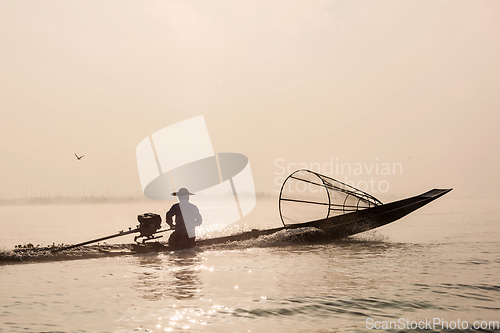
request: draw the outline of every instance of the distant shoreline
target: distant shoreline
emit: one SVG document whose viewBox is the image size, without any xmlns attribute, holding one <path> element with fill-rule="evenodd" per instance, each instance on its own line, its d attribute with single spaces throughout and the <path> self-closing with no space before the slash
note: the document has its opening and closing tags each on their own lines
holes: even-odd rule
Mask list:
<svg viewBox="0 0 500 333">
<path fill-rule="evenodd" d="M 41 197 L 32 197 L 24 198 L 26 197 L 10 198 L 0 198 L 0 206 L 40 205 L 81 204 L 97 204 L 120 203 L 135 203 L 157 201 L 143 196 L 124 196 L 120 197 L 116 196 L 87 196 L 83 197 L 65 196 L 46 197 L 44 196 Z M 264 192 L 256 192 L 256 197 L 261 199 L 270 198 L 276 198 L 272 194 Z M 173 196 L 172 200 L 164 200 L 167 201 L 177 201 Z"/>
<path fill-rule="evenodd" d="M 4 199 L 0 199 L 0 206 L 27 205 L 41 205 L 64 204 L 97 204 L 116 203 L 139 202 L 146 202 L 151 200 L 145 197 L 90 197 L 58 197 L 54 198 L 46 197 L 20 198 Z"/>
</svg>

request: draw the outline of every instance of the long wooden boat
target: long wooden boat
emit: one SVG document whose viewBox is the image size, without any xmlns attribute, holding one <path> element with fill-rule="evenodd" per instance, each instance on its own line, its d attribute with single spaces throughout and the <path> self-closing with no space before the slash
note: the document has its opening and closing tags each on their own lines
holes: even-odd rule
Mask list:
<svg viewBox="0 0 500 333">
<path fill-rule="evenodd" d="M 340 239 L 380 227 L 396 221 L 451 191 L 453 189 L 434 189 L 419 195 L 366 209 L 351 212 L 344 214 L 308 222 L 293 224 L 271 229 L 260 230 L 254 229 L 251 231 L 228 236 L 198 240 L 195 242 L 197 247 L 220 244 L 231 242 L 249 240 L 265 235 L 270 235 L 288 229 L 295 229 L 313 227 L 321 230 L 321 233 L 316 233 L 309 238 L 319 241 Z M 158 243 L 147 243 L 145 244 L 134 244 L 132 247 L 133 251 L 140 253 L 169 251 L 174 250 L 165 245 Z"/>
</svg>

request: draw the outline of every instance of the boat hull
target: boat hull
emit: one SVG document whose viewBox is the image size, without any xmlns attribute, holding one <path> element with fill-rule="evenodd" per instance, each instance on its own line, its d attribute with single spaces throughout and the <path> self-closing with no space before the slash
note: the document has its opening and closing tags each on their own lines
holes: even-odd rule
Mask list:
<svg viewBox="0 0 500 333">
<path fill-rule="evenodd" d="M 340 239 L 377 228 L 398 220 L 416 210 L 424 206 L 451 191 L 453 189 L 434 189 L 419 195 L 370 208 L 324 219 L 301 223 L 273 229 L 261 230 L 253 230 L 235 235 L 217 238 L 196 241 L 197 246 L 220 244 L 228 242 L 246 240 L 259 237 L 259 236 L 272 234 L 287 229 L 292 229 L 310 227 L 314 227 L 323 230 L 325 237 L 329 239 Z M 318 238 L 316 234 L 314 237 Z"/>
<path fill-rule="evenodd" d="M 434 189 L 420 195 L 386 204 L 342 215 L 330 217 L 325 219 L 300 224 L 304 226 L 312 226 L 321 229 L 327 234 L 329 239 L 338 239 L 343 238 L 380 227 L 396 221 L 433 201 L 451 191 L 453 189 Z"/>
</svg>

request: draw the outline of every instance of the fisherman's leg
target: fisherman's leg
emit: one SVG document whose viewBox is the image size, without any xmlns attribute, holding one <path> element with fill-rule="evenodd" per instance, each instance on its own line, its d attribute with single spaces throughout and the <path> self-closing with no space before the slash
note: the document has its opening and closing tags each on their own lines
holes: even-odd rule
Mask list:
<svg viewBox="0 0 500 333">
<path fill-rule="evenodd" d="M 180 239 L 179 245 L 181 249 L 189 248 L 189 238 L 187 234 L 180 234 L 183 236 Z"/>
<path fill-rule="evenodd" d="M 179 247 L 179 241 L 180 239 L 179 235 L 180 235 L 178 232 L 174 231 L 170 236 L 168 242 L 168 246 L 173 249 L 175 249 Z"/>
<path fill-rule="evenodd" d="M 169 240 L 169 247 L 174 250 L 182 249 L 191 247 L 190 246 L 188 234 L 180 233 L 178 231 L 174 231 L 170 237 Z"/>
</svg>

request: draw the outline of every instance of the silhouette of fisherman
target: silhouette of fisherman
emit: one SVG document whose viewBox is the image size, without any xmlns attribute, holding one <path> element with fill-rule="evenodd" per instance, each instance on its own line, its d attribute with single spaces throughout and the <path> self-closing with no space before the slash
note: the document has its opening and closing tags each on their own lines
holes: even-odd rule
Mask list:
<svg viewBox="0 0 500 333">
<path fill-rule="evenodd" d="M 189 196 L 194 194 L 189 192 L 186 188 L 182 188 L 177 192 L 172 193 L 173 196 L 177 196 L 179 202 L 173 205 L 166 214 L 166 223 L 174 230 L 169 239 L 169 247 L 175 250 L 195 247 L 195 227 L 201 225 L 202 221 L 202 218 L 196 205 L 189 202 Z M 175 223 L 173 222 L 172 217 L 175 216 Z"/>
</svg>

